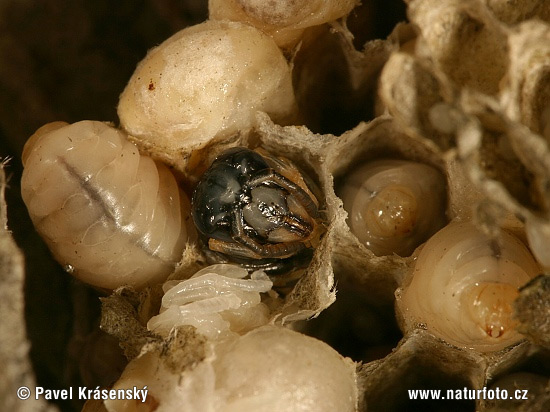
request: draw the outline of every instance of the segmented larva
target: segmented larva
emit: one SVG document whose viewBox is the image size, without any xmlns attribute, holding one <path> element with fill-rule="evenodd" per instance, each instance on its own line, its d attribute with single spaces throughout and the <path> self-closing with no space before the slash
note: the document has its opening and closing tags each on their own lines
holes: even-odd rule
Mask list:
<svg viewBox="0 0 550 412">
<path fill-rule="evenodd" d="M 532 255 L 523 243 L 512 235 L 502 230 L 498 238 L 492 238 L 482 232 L 469 222 L 450 224 L 430 238 L 423 247 L 418 256 L 410 283 L 397 291 L 397 307 L 407 330 L 421 323 L 434 335 L 456 346 L 473 349 L 482 352 L 497 351 L 520 341 L 522 337 L 515 329 L 517 323 L 513 318 L 513 302 L 519 294 L 518 289 L 539 273 L 539 268 Z"/>
<path fill-rule="evenodd" d="M 346 176 L 337 191 L 338 196 L 342 199 L 344 208 L 348 214 L 348 224 L 352 233 L 369 249 L 378 256 L 396 254 L 407 257 L 422 243 L 445 224 L 446 187 L 443 175 L 436 169 L 428 165 L 416 162 L 400 160 L 385 159 L 369 162 L 359 166 Z"/>
<path fill-rule="evenodd" d="M 165 291 L 160 314 L 150 319 L 147 328 L 164 336 L 176 336 L 183 331 L 177 328 L 186 325 L 193 326 L 197 333 L 207 338 L 210 354 L 192 367 L 179 370 L 172 364 L 168 367 L 169 350 L 144 352 L 128 365 L 114 388 L 123 389 L 148 385 L 150 405 L 140 405 L 140 410 L 173 412 L 185 410 L 194 411 L 303 411 L 303 405 L 316 405 L 306 410 L 327 411 L 357 411 L 356 366 L 350 359 L 344 358 L 328 345 L 316 339 L 282 327 L 269 324 L 269 311 L 260 294 L 271 290 L 272 282 L 264 272 L 259 270 L 249 275 L 246 270 L 230 263 L 207 266 L 185 281 L 170 280 L 162 286 Z M 137 410 L 138 403 L 118 400 L 109 400 L 104 403 L 110 412 L 127 412 Z"/>
<path fill-rule="evenodd" d="M 125 284 L 138 288 L 161 281 L 174 270 L 181 257 L 188 237 L 189 201 L 179 188 L 174 177 L 166 167 L 139 153 L 136 147 L 128 141 L 122 132 L 102 122 L 84 121 L 70 125 L 62 122 L 51 123 L 38 130 L 28 141 L 23 152 L 22 196 L 36 229 L 45 240 L 56 259 L 70 272 L 83 281 L 97 287 L 111 289 Z"/>
<path fill-rule="evenodd" d="M 161 313 L 150 319 L 147 325 L 148 329 L 163 336 L 167 336 L 174 327 L 185 325 L 190 325 L 195 327 L 199 333 L 211 339 L 226 337 L 246 332 L 254 328 L 267 324 L 269 320 L 269 310 L 266 305 L 262 303 L 260 294 L 271 290 L 273 283 L 265 273 L 261 270 L 253 272 L 248 280 L 248 271 L 238 266 L 229 264 L 215 264 L 207 267 L 197 272 L 189 279 L 182 281 L 167 281 L 163 286 L 165 293 L 162 299 Z"/>
</svg>

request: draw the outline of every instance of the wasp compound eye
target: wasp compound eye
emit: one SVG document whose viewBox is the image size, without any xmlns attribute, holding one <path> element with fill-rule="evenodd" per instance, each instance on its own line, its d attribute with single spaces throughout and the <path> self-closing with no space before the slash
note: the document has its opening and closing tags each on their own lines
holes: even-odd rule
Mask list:
<svg viewBox="0 0 550 412">
<path fill-rule="evenodd" d="M 306 266 L 322 232 L 318 209 L 318 201 L 307 185 L 301 172 L 293 165 L 285 159 L 278 159 L 266 153 L 252 150 L 242 147 L 237 147 L 228 150 L 217 158 L 203 176 L 194 192 L 192 202 L 192 214 L 196 226 L 205 239 L 207 252 L 218 257 L 218 260 L 236 262 L 252 269 L 263 268 L 270 274 L 289 271 L 296 266 Z"/>
</svg>

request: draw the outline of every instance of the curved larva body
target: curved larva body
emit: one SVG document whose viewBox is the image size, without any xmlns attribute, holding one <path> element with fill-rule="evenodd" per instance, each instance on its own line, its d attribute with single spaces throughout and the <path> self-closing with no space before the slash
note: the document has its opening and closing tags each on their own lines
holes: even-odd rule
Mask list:
<svg viewBox="0 0 550 412">
<path fill-rule="evenodd" d="M 259 411 L 263 412 L 282 411 L 352 412 L 357 410 L 357 386 L 354 363 L 349 358 L 345 358 L 327 344 L 319 340 L 285 328 L 267 325 L 251 331 L 237 340 L 232 345 L 222 346 L 214 363 L 217 381 L 224 396 L 225 412 L 250 411 Z"/>
<path fill-rule="evenodd" d="M 118 112 L 122 127 L 153 154 L 175 165 L 181 162 L 181 150 L 202 147 L 215 138 L 223 138 L 253 127 L 256 111 L 264 111 L 273 118 L 281 120 L 293 114 L 296 109 L 290 69 L 282 53 L 271 38 L 252 27 L 241 23 L 210 21 L 183 29 L 149 52 L 140 63 L 120 97 Z"/>
<path fill-rule="evenodd" d="M 520 240 L 503 230 L 497 239 L 490 238 L 469 222 L 463 223 L 451 223 L 432 237 L 423 247 L 418 256 L 410 284 L 397 292 L 397 305 L 407 329 L 416 324 L 422 324 L 433 334 L 454 345 L 483 352 L 496 351 L 518 342 L 523 338 L 515 329 L 515 322 L 512 318 L 513 302 L 519 293 L 518 289 L 539 273 L 539 268 L 529 251 Z"/>
<path fill-rule="evenodd" d="M 23 154 L 22 196 L 36 229 L 43 237 L 57 260 L 85 282 L 98 287 L 111 289 L 127 284 L 138 288 L 160 281 L 173 271 L 182 254 L 187 237 L 186 222 L 189 216 L 188 201 L 178 187 L 174 177 L 166 167 L 140 154 L 135 146 L 127 141 L 123 133 L 102 122 L 84 121 L 69 125 L 59 122 L 47 125 L 37 131 L 28 141 Z"/>
<path fill-rule="evenodd" d="M 348 224 L 353 234 L 377 256 L 396 254 L 407 257 L 422 243 L 445 224 L 446 185 L 443 175 L 433 167 L 415 162 L 399 160 L 377 160 L 362 165 L 343 178 L 343 183 L 337 193 L 342 200 L 344 208 L 348 213 Z"/>
</svg>

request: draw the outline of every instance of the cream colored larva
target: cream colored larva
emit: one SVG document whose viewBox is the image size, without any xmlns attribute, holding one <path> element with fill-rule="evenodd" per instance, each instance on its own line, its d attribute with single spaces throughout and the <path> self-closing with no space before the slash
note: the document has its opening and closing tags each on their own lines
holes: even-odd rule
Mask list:
<svg viewBox="0 0 550 412">
<path fill-rule="evenodd" d="M 197 332 L 211 339 L 225 338 L 246 332 L 256 327 L 267 324 L 269 320 L 269 309 L 261 300 L 261 294 L 271 290 L 273 283 L 263 271 L 253 272 L 248 280 L 248 271 L 238 266 L 229 264 L 219 264 L 209 266 L 197 272 L 189 279 L 182 281 L 168 281 L 162 286 L 165 293 L 162 299 L 161 313 L 150 319 L 147 325 L 149 330 L 166 337 L 175 326 L 190 325 L 195 327 Z"/>
<path fill-rule="evenodd" d="M 445 224 L 446 186 L 444 176 L 433 167 L 415 162 L 400 160 L 385 159 L 366 163 L 358 167 L 343 178 L 342 184 L 336 194 L 342 199 L 344 208 L 348 214 L 348 224 L 353 234 L 369 249 L 378 256 L 396 254 L 402 256 L 408 256 L 422 243 Z"/>
<path fill-rule="evenodd" d="M 130 363 L 114 386 L 116 390 L 147 386 L 149 391 L 146 405 L 137 401 L 109 400 L 104 403 L 108 412 L 130 412 L 145 411 L 166 412 L 193 411 L 217 412 L 268 411 L 286 411 L 353 412 L 357 410 L 356 364 L 342 356 L 324 342 L 280 326 L 269 325 L 269 309 L 264 302 L 270 299 L 271 281 L 261 270 L 249 275 L 246 270 L 234 265 L 220 264 L 206 267 L 186 281 L 167 281 L 160 315 L 153 317 L 148 323 L 148 328 L 157 334 L 176 336 L 180 332 L 174 328 L 186 325 L 194 326 L 197 333 L 207 338 L 210 354 L 189 368 L 175 369 L 166 362 L 168 354 L 148 349 Z"/>
<path fill-rule="evenodd" d="M 259 0 L 209 0 L 209 15 L 211 19 L 239 21 L 246 22 L 271 35 L 280 47 L 289 47 L 295 45 L 306 28 L 336 20 L 348 14 L 359 2 L 354 0 L 281 0 L 274 2 Z"/>
<path fill-rule="evenodd" d="M 113 289 L 122 285 L 130 285 L 138 288 L 161 281 L 173 271 L 180 260 L 188 237 L 189 202 L 178 186 L 173 175 L 166 167 L 139 153 L 135 145 L 126 140 L 125 134 L 105 123 L 94 121 L 82 121 L 71 125 L 61 122 L 49 124 L 38 130 L 27 142 L 23 154 L 22 196 L 36 229 L 46 241 L 55 258 L 80 280 L 100 288 Z"/>
<path fill-rule="evenodd" d="M 409 331 L 417 325 L 424 325 L 429 332 L 449 343 L 459 347 L 472 349 L 481 352 L 497 351 L 521 341 L 522 337 L 515 329 L 516 323 L 512 316 L 513 302 L 519 293 L 518 289 L 539 273 L 539 268 L 530 252 L 520 240 L 503 230 L 497 238 L 492 238 L 482 232 L 469 222 L 455 223 L 450 224 L 430 238 L 420 252 L 408 283 L 396 293 L 398 310 L 405 330 Z"/>
<path fill-rule="evenodd" d="M 254 126 L 257 111 L 265 112 L 278 122 L 295 115 L 297 109 L 293 90 L 290 67 L 279 48 L 270 37 L 251 26 L 235 22 L 221 21 L 208 21 L 180 31 L 149 52 L 139 64 L 120 97 L 118 112 L 122 127 L 133 137 L 140 147 L 162 160 L 184 170 L 184 155 L 213 141 L 243 134 Z"/>
<path fill-rule="evenodd" d="M 212 346 L 213 353 L 202 361 L 184 370 L 175 370 L 170 365 L 166 354 L 155 352 L 146 352 L 130 362 L 112 389 L 119 390 L 148 387 L 147 401 L 114 399 L 106 400 L 105 407 L 108 412 L 176 412 L 184 411 L 219 412 L 270 412 L 274 411 L 297 412 L 309 411 L 324 412 L 357 412 L 356 365 L 349 358 L 344 358 L 328 345 L 322 341 L 282 327 L 267 325 L 251 331 L 239 338 Z"/>
</svg>

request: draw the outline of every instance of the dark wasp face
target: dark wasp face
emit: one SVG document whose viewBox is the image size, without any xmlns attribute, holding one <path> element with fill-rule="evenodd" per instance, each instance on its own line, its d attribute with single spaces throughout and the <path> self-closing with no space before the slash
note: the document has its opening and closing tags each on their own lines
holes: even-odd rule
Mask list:
<svg viewBox="0 0 550 412">
<path fill-rule="evenodd" d="M 262 267 L 271 263 L 278 267 L 282 266 L 280 259 L 287 259 L 294 262 L 304 255 L 311 257 L 313 244 L 318 240 L 319 232 L 317 201 L 306 185 L 302 176 L 294 166 L 274 158 L 265 157 L 255 151 L 240 146 L 228 150 L 216 159 L 204 175 L 195 190 L 192 201 L 192 215 L 198 229 L 207 240 L 210 251 L 218 252 L 231 261 L 237 261 L 245 266 Z"/>
<path fill-rule="evenodd" d="M 229 242 L 233 241 L 231 233 L 232 219 L 232 211 L 248 200 L 249 194 L 245 192 L 247 180 L 257 171 L 264 170 L 269 167 L 258 153 L 242 147 L 236 147 L 226 151 L 214 161 L 208 170 L 204 174 L 194 192 L 192 200 L 192 213 L 195 224 L 198 230 L 207 237 Z"/>
</svg>

